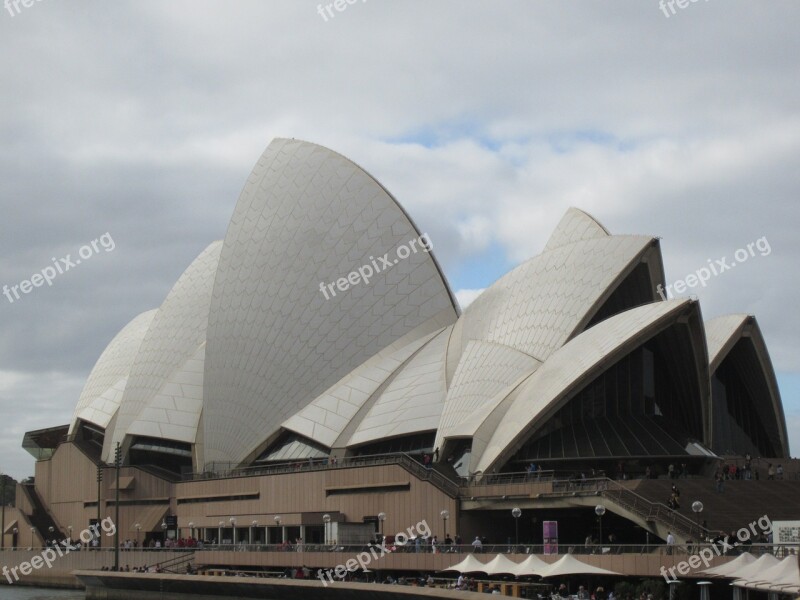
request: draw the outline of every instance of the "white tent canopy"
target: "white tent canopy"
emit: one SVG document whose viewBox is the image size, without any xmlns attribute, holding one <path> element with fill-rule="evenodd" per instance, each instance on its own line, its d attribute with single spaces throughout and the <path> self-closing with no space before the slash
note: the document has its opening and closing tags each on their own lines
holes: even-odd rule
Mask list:
<svg viewBox="0 0 800 600">
<path fill-rule="evenodd" d="M 517 576 L 523 576 L 540 575 L 550 567 L 550 564 L 533 555 L 529 555 L 523 562 L 518 564 L 514 574 Z"/>
<path fill-rule="evenodd" d="M 578 574 L 611 575 L 620 575 L 618 573 L 585 563 L 575 558 L 569 554 L 565 554 L 562 558 L 548 566 L 541 575 L 544 577 L 564 576 Z"/>
<path fill-rule="evenodd" d="M 739 577 L 739 572 L 740 570 L 756 561 L 756 557 L 749 553 L 743 553 L 733 560 L 715 567 L 706 570 L 702 572 L 703 574 L 716 577 Z"/>
<path fill-rule="evenodd" d="M 766 570 L 781 562 L 771 554 L 764 554 L 755 561 L 739 569 L 737 573 L 727 576 L 745 581 L 748 581 L 760 578 L 761 574 Z"/>
<path fill-rule="evenodd" d="M 520 564 L 512 561 L 502 554 L 497 554 L 485 567 L 485 572 L 490 575 L 507 574 L 512 574 L 516 575 Z"/>
<path fill-rule="evenodd" d="M 461 573 L 470 573 L 479 572 L 486 573 L 487 566 L 472 555 L 472 554 L 468 554 L 465 559 L 455 565 L 442 570 L 445 571 L 453 571 Z"/>
<path fill-rule="evenodd" d="M 744 587 L 766 591 L 779 591 L 789 593 L 800 593 L 800 567 L 797 556 L 788 556 L 773 566 L 757 574 L 746 579 L 744 578 L 734 581 L 734 585 Z"/>
</svg>

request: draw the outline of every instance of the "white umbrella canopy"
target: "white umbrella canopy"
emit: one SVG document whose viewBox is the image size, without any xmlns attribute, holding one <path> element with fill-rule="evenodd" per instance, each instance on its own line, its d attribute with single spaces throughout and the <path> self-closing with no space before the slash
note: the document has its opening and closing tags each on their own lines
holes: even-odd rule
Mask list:
<svg viewBox="0 0 800 600">
<path fill-rule="evenodd" d="M 750 580 L 759 579 L 762 572 L 774 566 L 780 562 L 777 558 L 770 554 L 764 554 L 753 562 L 739 569 L 736 573 L 728 576 L 745 582 Z"/>
<path fill-rule="evenodd" d="M 479 572 L 486 573 L 486 565 L 480 561 L 471 554 L 468 554 L 465 559 L 455 565 L 442 570 L 445 571 L 453 571 L 461 573 L 470 573 Z"/>
<path fill-rule="evenodd" d="M 756 557 L 749 553 L 743 553 L 730 562 L 702 571 L 703 574 L 718 577 L 739 577 L 738 571 L 751 564 L 756 561 Z"/>
<path fill-rule="evenodd" d="M 529 555 L 523 562 L 518 564 L 514 573 L 517 577 L 522 576 L 540 575 L 550 567 L 550 563 L 545 562 L 534 555 Z"/>
<path fill-rule="evenodd" d="M 485 565 L 485 572 L 490 575 L 505 574 L 512 574 L 516 575 L 516 571 L 520 564 L 510 560 L 505 555 L 497 554 L 490 562 Z"/>
<path fill-rule="evenodd" d="M 746 579 L 741 579 L 734 581 L 734 585 L 766 591 L 785 591 L 791 593 L 797 593 L 800 588 L 800 569 L 797 556 L 788 556 L 771 567 L 757 574 Z"/>
<path fill-rule="evenodd" d="M 578 574 L 611 575 L 620 575 L 618 573 L 585 563 L 575 558 L 571 554 L 566 554 L 560 559 L 545 569 L 541 574 L 543 578 L 558 576 L 564 576 Z"/>
</svg>

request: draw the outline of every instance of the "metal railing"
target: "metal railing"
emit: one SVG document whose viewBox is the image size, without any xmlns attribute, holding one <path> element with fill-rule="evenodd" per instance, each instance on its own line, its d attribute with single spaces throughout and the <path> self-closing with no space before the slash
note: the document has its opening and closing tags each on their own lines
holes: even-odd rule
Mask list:
<svg viewBox="0 0 800 600">
<path fill-rule="evenodd" d="M 434 468 L 427 468 L 408 454 L 401 453 L 345 457 L 333 461 L 329 458 L 321 459 L 312 459 L 275 464 L 231 468 L 226 470 L 185 475 L 180 478 L 184 481 L 190 481 L 287 474 L 291 473 L 320 471 L 349 468 L 394 465 L 401 466 L 421 480 L 429 481 L 434 485 L 452 497 L 457 497 L 459 490 L 458 483 L 453 481 Z"/>
<path fill-rule="evenodd" d="M 504 543 L 487 543 L 477 547 L 470 544 L 454 545 L 437 545 L 435 551 L 429 543 L 415 544 L 411 542 L 403 545 L 386 543 L 386 549 L 391 553 L 424 554 L 456 554 L 460 555 L 473 554 L 477 557 L 485 554 L 487 559 L 496 554 L 545 555 L 562 555 L 567 554 L 590 555 L 643 554 L 670 555 L 676 554 L 689 555 L 696 554 L 706 548 L 715 548 L 713 543 L 668 544 L 578 544 L 562 543 L 558 544 Z M 278 544 L 244 544 L 206 544 L 196 549 L 197 553 L 210 552 L 269 552 L 281 554 L 296 553 L 332 553 L 355 554 L 369 550 L 370 544 L 313 544 L 307 543 L 290 545 Z M 769 553 L 779 557 L 800 554 L 800 544 L 758 544 L 754 543 L 727 548 L 718 543 L 719 552 L 713 554 L 732 556 L 747 552 L 757 555 Z"/>
</svg>

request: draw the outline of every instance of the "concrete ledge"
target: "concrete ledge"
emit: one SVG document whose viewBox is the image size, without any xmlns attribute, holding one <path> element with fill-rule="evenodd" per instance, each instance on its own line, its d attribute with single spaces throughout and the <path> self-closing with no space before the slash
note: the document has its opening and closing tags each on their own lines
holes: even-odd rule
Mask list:
<svg viewBox="0 0 800 600">
<path fill-rule="evenodd" d="M 471 600 L 486 599 L 486 594 L 438 588 L 339 582 L 325 586 L 319 580 L 305 581 L 277 579 L 255 579 L 236 577 L 212 577 L 192 575 L 144 574 L 77 571 L 73 574 L 86 586 L 86 600 L 151 600 L 156 592 L 164 600 L 217 600 L 221 598 L 256 598 L 278 600 L 348 600 L 354 598 L 365 600 L 405 600 L 437 598 Z"/>
</svg>

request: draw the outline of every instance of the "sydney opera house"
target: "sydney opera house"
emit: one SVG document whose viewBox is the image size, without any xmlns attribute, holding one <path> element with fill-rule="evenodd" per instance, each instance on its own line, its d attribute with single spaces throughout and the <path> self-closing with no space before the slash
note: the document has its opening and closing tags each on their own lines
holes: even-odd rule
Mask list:
<svg viewBox="0 0 800 600">
<path fill-rule="evenodd" d="M 356 164 L 326 148 L 288 138 L 270 143 L 247 180 L 223 240 L 211 243 L 186 269 L 160 306 L 136 316 L 109 342 L 88 377 L 69 424 L 27 433 L 22 445 L 37 458 L 35 480 L 24 490 L 15 524 L 6 523 L 5 545 L 43 542 L 48 529 L 80 528 L 115 508 L 118 486 L 122 537 L 145 540 L 168 536 L 275 543 L 297 538 L 319 543 L 345 537 L 348 524 L 398 531 L 426 519 L 440 535 L 511 537 L 515 522 L 504 515 L 514 505 L 524 509 L 524 537 L 541 537 L 539 522 L 554 514 L 562 523 L 562 536 L 582 541 L 595 522 L 592 509 L 604 487 L 587 500 L 536 481 L 515 499 L 504 482 L 531 481 L 530 466 L 540 475 L 631 480 L 665 475 L 671 468 L 711 479 L 721 457 L 746 456 L 788 461 L 789 451 L 781 398 L 764 338 L 753 315 L 735 314 L 706 320 L 694 298 L 662 299 L 656 290 L 666 282 L 658 237 L 612 234 L 590 215 L 573 208 L 566 212 L 539 254 L 505 274 L 462 311 L 423 231 L 384 187 Z M 608 497 L 609 519 L 618 519 L 616 529 L 664 538 L 667 529 L 689 538 L 692 524 L 648 517 Z M 118 478 L 112 465 L 119 445 L 122 465 Z"/>
</svg>

